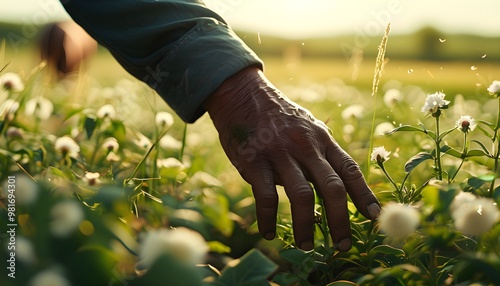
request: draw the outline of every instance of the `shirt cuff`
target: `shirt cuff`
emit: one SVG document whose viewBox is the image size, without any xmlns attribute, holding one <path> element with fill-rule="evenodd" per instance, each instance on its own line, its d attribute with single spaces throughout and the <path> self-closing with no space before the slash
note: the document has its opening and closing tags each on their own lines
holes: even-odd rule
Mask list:
<svg viewBox="0 0 500 286">
<path fill-rule="evenodd" d="M 224 23 L 212 18 L 206 18 L 180 38 L 154 68 L 146 68 L 147 73 L 144 77 L 143 81 L 153 88 L 185 122 L 192 123 L 205 113 L 202 103 L 228 78 L 247 67 L 256 66 L 263 70 L 263 63 L 253 51 Z"/>
</svg>

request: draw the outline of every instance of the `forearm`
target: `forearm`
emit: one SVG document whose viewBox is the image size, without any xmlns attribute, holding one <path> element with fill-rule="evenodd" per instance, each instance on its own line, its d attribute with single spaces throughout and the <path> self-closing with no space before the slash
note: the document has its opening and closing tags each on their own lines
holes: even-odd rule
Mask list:
<svg viewBox="0 0 500 286">
<path fill-rule="evenodd" d="M 63 5 L 75 21 L 102 45 L 108 48 L 115 57 L 127 71 L 156 90 L 169 105 L 187 122 L 193 122 L 204 113 L 202 104 L 225 80 L 248 66 L 263 67 L 259 58 L 237 37 L 220 16 L 196 1 L 98 0 L 72 0 Z"/>
</svg>

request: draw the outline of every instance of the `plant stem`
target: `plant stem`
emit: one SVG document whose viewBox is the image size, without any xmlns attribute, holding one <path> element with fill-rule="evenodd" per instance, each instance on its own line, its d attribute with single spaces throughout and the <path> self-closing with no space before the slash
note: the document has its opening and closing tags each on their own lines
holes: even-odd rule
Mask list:
<svg viewBox="0 0 500 286">
<path fill-rule="evenodd" d="M 451 183 L 457 175 L 462 166 L 465 161 L 465 156 L 467 153 L 468 147 L 467 136 L 467 132 L 464 132 L 464 145 L 462 154 L 462 158 L 461 162 L 454 175 L 450 178 L 449 178 L 448 182 Z"/>
<path fill-rule="evenodd" d="M 489 191 L 490 197 L 493 197 L 494 186 L 495 184 L 495 180 L 497 176 L 498 164 L 498 158 L 500 154 L 500 140 L 498 140 L 498 131 L 500 127 L 500 96 L 498 99 L 498 106 L 497 121 L 495 127 L 493 141 L 497 140 L 497 147 L 495 151 L 494 162 L 493 178 L 491 182 L 490 189 Z"/>
<path fill-rule="evenodd" d="M 392 178 L 386 170 L 382 162 L 378 164 L 388 179 L 395 189 L 396 193 L 398 194 L 398 198 L 399 202 L 402 202 L 403 198 L 402 197 L 402 190 L 400 189 Z"/>
<path fill-rule="evenodd" d="M 440 149 L 440 141 L 439 122 L 439 116 L 436 116 L 436 136 L 435 140 L 436 150 L 436 156 L 435 160 L 437 171 L 438 180 L 442 180 L 442 172 L 441 163 L 440 156 L 441 158 Z"/>
<path fill-rule="evenodd" d="M 430 255 L 429 268 L 430 276 L 432 281 L 436 281 L 436 277 L 435 276 L 437 272 L 438 263 L 437 262 L 437 252 L 436 248 L 432 247 L 430 250 Z"/>
<path fill-rule="evenodd" d="M 185 146 L 186 146 L 186 142 L 187 130 L 188 124 L 186 123 L 184 127 L 182 140 L 182 144 L 181 149 L 179 155 L 179 161 L 181 161 L 182 162 L 184 154 Z"/>
<path fill-rule="evenodd" d="M 327 253 L 331 253 L 330 240 L 329 241 L 330 238 L 329 229 L 326 217 L 326 213 L 324 214 L 323 214 L 325 211 L 324 203 L 322 198 L 319 198 L 320 203 L 321 207 L 321 228 L 324 240 L 324 246 Z"/>
</svg>

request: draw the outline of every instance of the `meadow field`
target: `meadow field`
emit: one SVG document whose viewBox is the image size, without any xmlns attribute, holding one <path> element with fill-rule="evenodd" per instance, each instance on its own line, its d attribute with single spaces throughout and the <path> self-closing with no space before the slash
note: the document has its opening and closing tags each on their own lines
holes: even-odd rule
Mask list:
<svg viewBox="0 0 500 286">
<path fill-rule="evenodd" d="M 398 56 L 390 38 L 377 94 L 372 95 L 374 71 L 377 63 L 372 51 L 347 56 L 310 56 L 297 43 L 279 48 L 282 53 L 262 52 L 267 77 L 283 92 L 327 124 L 336 140 L 359 164 L 370 186 L 385 207 L 379 221 L 368 221 L 349 203 L 350 218 L 353 231 L 353 248 L 344 254 L 336 251 L 330 240 L 320 197 L 317 201 L 318 220 L 314 251 L 304 252 L 294 246 L 287 196 L 281 188 L 277 240 L 263 241 L 257 231 L 251 190 L 227 159 L 217 139 L 217 132 L 206 115 L 187 127 L 153 91 L 126 73 L 106 51 L 102 50 L 87 62 L 81 72 L 55 83 L 40 64 L 33 48 L 16 51 L 4 47 L 0 56 L 1 77 L 11 73 L 18 74 L 24 87 L 18 89 L 2 86 L 0 130 L 1 232 L 8 233 L 8 225 L 16 222 L 15 279 L 9 279 L 10 268 L 1 267 L 0 285 L 46 285 L 43 281 L 55 281 L 53 285 L 410 285 L 499 284 L 500 258 L 499 188 L 497 183 L 500 142 L 499 91 L 491 89 L 495 80 L 500 80 L 500 64 L 491 53 L 478 52 L 462 60 L 446 58 L 434 60 Z M 6 258 L 15 253 L 5 246 L 0 252 Z M 11 188 L 16 190 L 14 201 L 8 196 Z M 433 97 L 435 108 L 425 109 Z"/>
</svg>

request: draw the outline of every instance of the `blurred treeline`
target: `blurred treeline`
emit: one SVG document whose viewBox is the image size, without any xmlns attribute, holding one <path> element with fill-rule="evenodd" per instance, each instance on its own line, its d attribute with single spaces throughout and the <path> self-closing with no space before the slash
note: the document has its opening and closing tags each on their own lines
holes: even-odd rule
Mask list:
<svg viewBox="0 0 500 286">
<path fill-rule="evenodd" d="M 412 34 L 400 35 L 390 34 L 386 54 L 391 59 L 437 61 L 465 61 L 476 60 L 481 58 L 485 61 L 500 62 L 500 38 L 487 37 L 467 34 L 448 34 L 431 27 L 425 27 Z M 358 34 L 312 39 L 292 40 L 250 32 L 240 32 L 239 36 L 245 39 L 246 43 L 260 55 L 269 55 L 298 54 L 302 57 L 317 57 L 348 58 L 352 56 L 352 50 L 362 52 L 364 57 L 376 57 L 382 34 L 373 37 L 363 34 Z"/>
<path fill-rule="evenodd" d="M 481 58 L 485 61 L 500 62 L 500 39 L 495 37 L 489 37 L 467 34 L 451 34 L 443 32 L 431 27 L 425 27 L 411 34 L 402 35 L 390 34 L 386 55 L 392 59 L 436 61 L 469 61 Z M 363 33 L 321 38 L 311 38 L 294 40 L 271 36 L 261 33 L 241 31 L 236 32 L 258 54 L 265 57 L 282 56 L 298 56 L 302 58 L 349 58 L 353 56 L 353 51 L 362 52 L 364 57 L 376 57 L 382 35 L 371 36 Z M 0 23 L 0 39 L 7 39 L 7 50 L 13 44 L 23 48 L 31 47 L 36 41 L 38 32 L 44 27 L 30 25 L 30 26 L 8 23 Z"/>
</svg>

